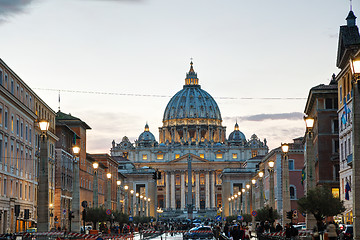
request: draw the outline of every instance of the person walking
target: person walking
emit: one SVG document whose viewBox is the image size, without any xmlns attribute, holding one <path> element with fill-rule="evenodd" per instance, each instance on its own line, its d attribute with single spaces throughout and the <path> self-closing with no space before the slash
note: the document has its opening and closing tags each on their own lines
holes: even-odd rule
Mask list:
<svg viewBox="0 0 360 240">
<path fill-rule="evenodd" d="M 328 238 L 328 240 L 336 240 L 337 238 L 336 226 L 335 225 L 333 222 L 330 222 L 327 227 L 326 231 Z"/>
</svg>

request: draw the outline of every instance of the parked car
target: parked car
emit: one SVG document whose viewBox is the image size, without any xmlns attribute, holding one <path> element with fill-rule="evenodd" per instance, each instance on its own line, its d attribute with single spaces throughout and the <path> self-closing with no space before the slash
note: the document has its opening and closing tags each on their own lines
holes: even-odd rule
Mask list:
<svg viewBox="0 0 360 240">
<path fill-rule="evenodd" d="M 213 239 L 214 237 L 214 235 L 211 227 L 209 226 L 199 226 L 191 229 L 183 235 L 183 240 L 198 239 Z"/>
<path fill-rule="evenodd" d="M 352 240 L 353 238 L 353 225 L 342 225 L 341 228 L 342 228 L 340 233 L 339 235 L 339 239 L 342 240 Z"/>
<path fill-rule="evenodd" d="M 293 227 L 300 231 L 301 230 L 306 230 L 306 224 L 295 224 L 297 225 L 293 225 Z"/>
</svg>

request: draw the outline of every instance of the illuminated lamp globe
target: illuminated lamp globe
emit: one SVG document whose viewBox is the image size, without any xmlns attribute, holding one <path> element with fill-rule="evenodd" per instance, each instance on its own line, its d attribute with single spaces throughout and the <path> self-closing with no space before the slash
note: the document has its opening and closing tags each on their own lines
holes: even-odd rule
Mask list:
<svg viewBox="0 0 360 240">
<path fill-rule="evenodd" d="M 93 163 L 93 168 L 96 169 L 99 167 L 99 164 L 96 162 Z"/>
<path fill-rule="evenodd" d="M 75 145 L 75 147 L 74 145 L 72 149 L 74 154 L 74 155 L 78 155 L 80 152 L 80 147 Z"/>
<path fill-rule="evenodd" d="M 38 122 L 40 130 L 43 132 L 44 132 L 48 131 L 49 125 L 49 121 L 45 120 L 41 120 Z"/>
<path fill-rule="evenodd" d="M 107 178 L 110 179 L 112 175 L 111 173 L 107 173 Z"/>
<path fill-rule="evenodd" d="M 262 178 L 264 174 L 264 172 L 260 171 L 258 174 L 260 178 Z"/>
<path fill-rule="evenodd" d="M 253 185 L 254 184 L 256 183 L 256 180 L 254 179 L 251 180 Z"/>
<path fill-rule="evenodd" d="M 274 167 L 275 163 L 274 161 L 269 161 L 268 164 L 271 169 Z"/>
<path fill-rule="evenodd" d="M 121 180 L 117 180 L 117 185 L 120 186 L 121 184 Z"/>
<path fill-rule="evenodd" d="M 289 145 L 284 143 L 284 144 L 281 145 L 282 152 L 284 153 L 288 153 L 289 149 Z"/>
</svg>

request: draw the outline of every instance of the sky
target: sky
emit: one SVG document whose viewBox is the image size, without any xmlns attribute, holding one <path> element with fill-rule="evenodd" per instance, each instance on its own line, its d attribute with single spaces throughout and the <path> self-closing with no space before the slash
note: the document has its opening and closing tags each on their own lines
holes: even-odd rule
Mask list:
<svg viewBox="0 0 360 240">
<path fill-rule="evenodd" d="M 332 74 L 340 72 L 335 66 L 337 50 L 339 27 L 346 24 L 346 18 L 351 4 L 346 0 L 258 0 L 254 1 L 236 0 L 0 0 L 0 57 L 55 111 L 70 113 L 86 122 L 92 129 L 87 131 L 87 153 L 109 153 L 113 139 L 118 144 L 126 134 L 133 142 L 143 131 L 147 121 L 151 131 L 158 141 L 158 127 L 161 127 L 164 110 L 171 97 L 183 87 L 191 57 L 202 88 L 213 96 L 221 111 L 223 126 L 227 126 L 227 136 L 233 131 L 236 120 L 248 140 L 254 133 L 262 140 L 266 138 L 270 150 L 303 135 L 305 131 L 303 113 L 310 88 L 319 84 L 328 84 Z M 353 0 L 353 9 L 356 16 L 360 16 L 360 0 Z M 60 106 L 58 99 L 60 89 Z"/>
</svg>

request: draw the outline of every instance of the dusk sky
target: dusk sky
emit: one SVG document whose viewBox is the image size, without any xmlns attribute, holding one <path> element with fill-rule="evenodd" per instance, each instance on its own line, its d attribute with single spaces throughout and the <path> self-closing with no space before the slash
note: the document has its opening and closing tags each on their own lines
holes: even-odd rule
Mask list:
<svg viewBox="0 0 360 240">
<path fill-rule="evenodd" d="M 214 97 L 221 111 L 223 123 L 227 128 L 227 136 L 233 131 L 236 120 L 248 140 L 254 132 L 262 141 L 266 137 L 270 149 L 277 147 L 283 142 L 292 142 L 292 138 L 304 136 L 305 126 L 302 118 L 309 89 L 319 84 L 328 84 L 332 74 L 340 72 L 335 65 L 337 50 L 339 27 L 346 24 L 346 17 L 351 6 L 348 0 L 251 0 L 89 0 L 0 0 L 0 56 L 54 111 L 58 111 L 58 91 L 61 90 L 61 111 L 80 118 L 93 129 L 87 132 L 87 153 L 109 152 L 112 140 L 119 142 L 125 134 L 133 141 L 143 132 L 146 121 L 158 141 L 158 129 L 162 124 L 163 113 L 170 97 L 183 88 L 191 57 L 202 88 Z M 360 17 L 360 4 L 358 0 L 353 2 L 353 9 L 356 16 Z M 99 92 L 99 94 L 83 92 Z"/>
</svg>

